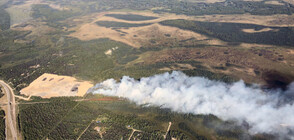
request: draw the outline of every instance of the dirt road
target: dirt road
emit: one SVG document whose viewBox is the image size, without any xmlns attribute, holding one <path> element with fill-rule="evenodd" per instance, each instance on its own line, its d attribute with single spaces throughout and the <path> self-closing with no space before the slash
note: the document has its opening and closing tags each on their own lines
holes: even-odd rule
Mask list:
<svg viewBox="0 0 294 140">
<path fill-rule="evenodd" d="M 131 140 L 132 137 L 135 132 L 143 132 L 140 130 L 138 130 L 131 127 L 127 127 L 127 129 L 132 129 L 132 132 L 129 138 L 127 139 L 130 140 Z"/>
<path fill-rule="evenodd" d="M 0 80 L 0 84 L 3 88 L 4 91 L 3 91 L 7 96 L 7 102 L 6 123 L 6 131 L 7 133 L 10 132 L 11 134 L 6 134 L 6 139 L 9 140 L 17 140 L 16 120 L 15 105 L 15 99 L 13 91 L 11 87 L 3 81 Z M 10 131 L 7 130 L 9 129 Z"/>
<path fill-rule="evenodd" d="M 170 130 L 170 128 L 172 124 L 172 122 L 169 122 L 169 125 L 165 135 L 164 134 L 164 139 L 166 139 L 167 135 Z"/>
</svg>

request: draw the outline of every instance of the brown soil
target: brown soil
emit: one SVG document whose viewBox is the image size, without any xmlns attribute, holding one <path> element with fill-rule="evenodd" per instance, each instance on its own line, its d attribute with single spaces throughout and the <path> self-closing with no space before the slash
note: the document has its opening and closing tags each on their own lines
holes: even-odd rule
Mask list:
<svg viewBox="0 0 294 140">
<path fill-rule="evenodd" d="M 21 90 L 20 93 L 23 94 L 27 96 L 40 96 L 43 98 L 47 98 L 65 96 L 84 96 L 88 90 L 90 88 L 94 85 L 89 82 L 85 81 L 79 81 L 76 79 L 72 77 L 66 76 L 57 76 L 59 75 L 45 73 L 34 81 L 27 87 Z"/>
<path fill-rule="evenodd" d="M 256 33 L 265 32 L 272 31 L 275 29 L 269 28 L 265 28 L 260 30 L 250 29 L 244 29 L 241 31 L 248 33 Z"/>
<path fill-rule="evenodd" d="M 279 5 L 283 5 L 285 4 L 278 1 L 266 1 L 265 4 Z"/>
<path fill-rule="evenodd" d="M 122 12 L 118 14 L 138 14 L 146 16 L 155 16 L 160 18 L 148 21 L 127 21 L 105 16 L 103 15 L 110 13 L 118 13 L 118 12 L 109 12 L 107 13 L 102 13 L 84 17 L 87 23 L 79 23 L 82 22 L 80 19 L 73 19 L 74 22 L 80 22 L 74 27 L 69 30 L 76 31 L 68 36 L 79 38 L 78 39 L 82 40 L 91 40 L 101 38 L 107 38 L 127 44 L 134 47 L 149 46 L 157 46 L 161 45 L 170 46 L 181 44 L 182 45 L 193 45 L 194 41 L 204 40 L 208 38 L 203 35 L 191 31 L 179 29 L 175 27 L 163 26 L 157 23 L 164 20 L 173 19 L 194 19 L 186 16 L 170 14 L 164 14 L 160 15 L 147 12 L 142 13 Z M 152 25 L 137 27 L 114 29 L 99 26 L 95 23 L 98 21 L 111 21 L 131 23 L 153 23 Z M 223 43 L 215 39 L 210 41 L 206 43 L 214 45 L 219 45 Z"/>
</svg>

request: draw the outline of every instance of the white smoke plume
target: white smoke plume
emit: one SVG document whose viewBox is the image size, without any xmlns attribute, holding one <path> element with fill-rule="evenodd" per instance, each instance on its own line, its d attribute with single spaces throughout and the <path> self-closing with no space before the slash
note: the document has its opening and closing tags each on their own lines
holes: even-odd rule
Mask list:
<svg viewBox="0 0 294 140">
<path fill-rule="evenodd" d="M 243 81 L 230 84 L 211 80 L 201 77 L 189 77 L 182 73 L 183 72 L 173 71 L 175 72 L 162 74 L 140 79 L 139 81 L 126 76 L 123 77 L 120 82 L 116 82 L 114 79 L 110 79 L 96 85 L 91 92 L 107 95 L 124 97 L 139 104 L 149 104 L 171 109 L 178 112 L 200 114 L 213 114 L 224 120 L 238 120 L 242 122 L 246 121 L 250 126 L 249 132 L 252 134 L 261 133 L 272 133 L 283 135 L 288 133 L 294 129 L 294 108 L 293 101 L 289 99 L 292 98 L 294 94 L 294 82 L 290 85 L 287 91 L 276 90 L 274 91 L 263 91 L 258 85 L 247 87 Z"/>
</svg>

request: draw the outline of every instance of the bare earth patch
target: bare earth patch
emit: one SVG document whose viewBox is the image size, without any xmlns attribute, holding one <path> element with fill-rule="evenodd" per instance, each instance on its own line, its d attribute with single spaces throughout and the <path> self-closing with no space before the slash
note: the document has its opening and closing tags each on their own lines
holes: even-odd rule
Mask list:
<svg viewBox="0 0 294 140">
<path fill-rule="evenodd" d="M 243 0 L 245 1 L 258 2 L 262 1 L 264 0 Z"/>
<path fill-rule="evenodd" d="M 191 31 L 179 29 L 179 28 L 160 25 L 158 22 L 166 20 L 181 19 L 201 21 L 214 22 L 221 22 L 242 23 L 255 24 L 269 26 L 294 26 L 294 15 L 280 15 L 262 16 L 246 14 L 240 15 L 216 15 L 194 16 L 177 15 L 168 13 L 160 14 L 153 13 L 149 11 L 142 12 L 108 12 L 96 13 L 89 15 L 76 18 L 70 19 L 64 22 L 74 25 L 67 30 L 74 32 L 68 35 L 77 38 L 81 40 L 90 40 L 102 38 L 108 38 L 115 41 L 121 42 L 134 47 L 151 46 L 191 46 L 199 44 L 215 45 L 226 46 L 227 44 L 217 39 L 211 39 L 204 35 L 199 34 Z M 129 23 L 136 24 L 151 23 L 151 25 L 146 26 L 123 28 L 108 28 L 100 26 L 95 23 L 98 21 L 108 21 Z M 144 16 L 148 16 L 159 17 L 156 19 L 144 21 L 129 21 L 106 16 L 104 14 L 135 14 Z M 247 29 L 242 30 L 248 33 L 254 33 L 272 31 L 274 30 L 270 28 L 265 28 L 261 30 Z M 253 44 L 248 46 L 255 45 Z"/>
<path fill-rule="evenodd" d="M 294 1 L 292 0 L 282 0 L 284 1 L 293 5 L 294 5 Z"/>
<path fill-rule="evenodd" d="M 21 90 L 20 93 L 25 95 L 28 96 L 40 96 L 43 98 L 59 97 L 64 96 L 84 96 L 88 90 L 90 88 L 94 85 L 89 82 L 85 81 L 79 81 L 73 77 L 67 76 L 60 76 L 58 75 L 45 73 L 34 81 L 27 87 Z"/>
<path fill-rule="evenodd" d="M 257 33 L 264 32 L 273 31 L 277 31 L 271 28 L 264 28 L 260 30 L 250 29 L 244 29 L 241 31 L 248 33 Z"/>
<path fill-rule="evenodd" d="M 189 2 L 200 3 L 212 3 L 221 2 L 225 2 L 225 0 L 185 0 Z"/>
<path fill-rule="evenodd" d="M 190 31 L 181 29 L 174 27 L 164 26 L 157 23 L 164 20 L 177 19 L 186 19 L 190 20 L 193 18 L 185 16 L 170 14 L 166 14 L 160 15 L 152 13 L 146 12 L 148 13 L 139 13 L 140 15 L 147 16 L 151 16 L 160 17 L 157 19 L 146 21 L 128 21 L 105 16 L 103 15 L 110 13 L 114 13 L 118 14 L 118 12 L 107 12 L 109 13 L 104 13 L 96 15 L 92 15 L 92 17 L 84 17 L 87 19 L 87 23 L 78 23 L 77 27 L 71 28 L 70 31 L 75 31 L 68 36 L 77 38 L 81 40 L 90 40 L 102 38 L 107 38 L 127 44 L 134 47 L 149 46 L 156 46 L 160 45 L 171 46 L 180 44 L 183 45 L 192 45 L 196 41 L 207 40 L 207 37 L 203 35 Z M 124 28 L 118 28 L 116 29 L 103 27 L 96 24 L 97 21 L 111 21 L 120 22 L 141 24 L 142 23 L 154 23 L 147 26 Z M 222 42 L 215 40 L 210 40 L 206 42 L 212 45 L 222 45 Z M 119 14 L 136 14 L 131 12 L 119 12 Z M 74 22 L 81 22 L 81 20 L 77 19 L 73 19 Z"/>
<path fill-rule="evenodd" d="M 279 5 L 284 5 L 284 4 L 278 1 L 266 1 L 265 4 Z"/>
</svg>

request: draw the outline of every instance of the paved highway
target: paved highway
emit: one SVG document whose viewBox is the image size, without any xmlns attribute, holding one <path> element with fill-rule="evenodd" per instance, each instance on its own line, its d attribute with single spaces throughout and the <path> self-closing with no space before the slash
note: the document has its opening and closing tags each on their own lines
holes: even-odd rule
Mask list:
<svg viewBox="0 0 294 140">
<path fill-rule="evenodd" d="M 11 135 L 7 134 L 6 135 L 6 139 L 9 140 L 17 140 L 16 120 L 15 105 L 15 100 L 14 93 L 11 87 L 3 81 L 0 80 L 0 84 L 3 88 L 4 91 L 3 92 L 7 95 L 7 99 L 8 103 L 7 104 L 6 121 L 6 132 L 9 132 L 8 129 L 10 129 Z"/>
</svg>

